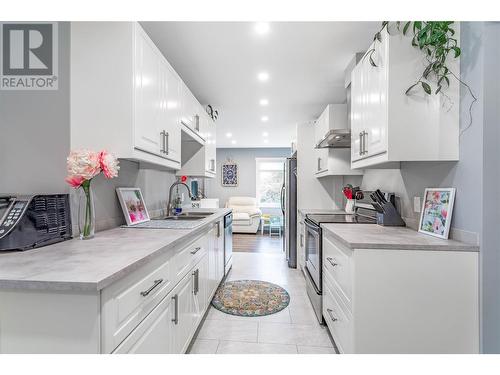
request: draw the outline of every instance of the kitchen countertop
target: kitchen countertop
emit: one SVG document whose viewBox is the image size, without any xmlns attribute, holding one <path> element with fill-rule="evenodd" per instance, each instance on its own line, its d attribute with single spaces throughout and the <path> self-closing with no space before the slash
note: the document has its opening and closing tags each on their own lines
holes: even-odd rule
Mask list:
<svg viewBox="0 0 500 375">
<path fill-rule="evenodd" d="M 205 209 L 201 210 L 215 213 L 202 220 L 199 226 L 189 229 L 157 229 L 135 228 L 117 228 L 97 233 L 93 239 L 87 240 L 75 239 L 36 249 L 20 252 L 12 252 L 0 253 L 0 289 L 25 289 L 71 291 L 98 291 L 130 273 L 158 256 L 167 252 L 205 230 L 207 226 L 227 214 L 231 209 Z"/>
<path fill-rule="evenodd" d="M 312 214 L 344 214 L 345 212 L 344 210 L 322 209 L 298 209 L 299 214 L 303 215 Z"/>
<path fill-rule="evenodd" d="M 386 227 L 374 224 L 321 224 L 322 229 L 350 249 L 386 249 L 409 250 L 451 251 L 458 251 L 479 252 L 479 246 L 453 240 L 447 240 L 441 239 L 420 233 L 406 227 Z"/>
</svg>

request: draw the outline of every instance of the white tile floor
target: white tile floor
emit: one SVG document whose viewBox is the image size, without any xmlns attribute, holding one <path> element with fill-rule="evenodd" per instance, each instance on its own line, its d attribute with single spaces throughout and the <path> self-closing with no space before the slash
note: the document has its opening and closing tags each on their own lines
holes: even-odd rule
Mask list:
<svg viewBox="0 0 500 375">
<path fill-rule="evenodd" d="M 304 277 L 300 271 L 288 268 L 282 253 L 233 253 L 233 268 L 228 278 L 229 280 L 248 279 L 263 280 L 278 284 L 286 289 L 291 297 L 289 306 L 285 309 L 278 313 L 262 317 L 241 317 L 229 315 L 210 307 L 205 320 L 190 350 L 190 354 L 331 354 L 335 353 L 332 343 L 325 327 L 319 325 L 306 293 Z"/>
</svg>

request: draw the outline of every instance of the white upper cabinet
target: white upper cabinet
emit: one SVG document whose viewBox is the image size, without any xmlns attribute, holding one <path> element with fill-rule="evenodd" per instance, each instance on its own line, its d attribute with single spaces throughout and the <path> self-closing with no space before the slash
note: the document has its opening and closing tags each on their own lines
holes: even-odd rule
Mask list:
<svg viewBox="0 0 500 375">
<path fill-rule="evenodd" d="M 317 178 L 328 176 L 341 175 L 359 175 L 364 172 L 351 169 L 350 150 L 346 148 L 317 148 L 314 150 L 316 158 L 316 170 L 315 174 Z M 315 143 L 318 144 L 325 136 L 328 131 L 332 129 L 347 129 L 347 104 L 329 104 L 316 121 L 315 126 Z"/>
<path fill-rule="evenodd" d="M 157 47 L 138 23 L 132 22 L 71 22 L 71 148 L 105 149 L 116 154 L 120 158 L 138 161 L 144 166 L 179 170 L 181 165 L 181 122 L 186 122 L 189 126 L 193 126 L 196 113 L 200 105 Z"/>
<path fill-rule="evenodd" d="M 199 132 L 196 132 L 195 138 L 199 135 L 200 141 L 192 138 L 188 141 L 184 141 L 183 146 L 187 150 L 182 154 L 188 154 L 188 149 L 193 149 L 193 152 L 189 153 L 189 156 L 185 161 L 183 156 L 181 169 L 177 173 L 178 176 L 184 175 L 188 176 L 214 178 L 216 175 L 216 126 L 214 122 L 205 111 L 201 105 L 198 105 L 199 111 L 198 109 Z"/>
<path fill-rule="evenodd" d="M 369 167 L 392 162 L 409 161 L 436 161 L 459 160 L 459 83 L 451 78 L 449 88 L 444 88 L 442 94 L 434 94 L 435 86 L 430 82 L 433 89 L 432 95 L 425 94 L 420 86 L 415 88 L 408 96 L 404 93 L 421 76 L 426 66 L 426 60 L 422 51 L 412 46 L 410 37 L 397 34 L 389 36 L 384 30 L 381 42 L 377 41 L 372 44 L 365 56 L 352 71 L 351 80 L 351 121 L 352 139 L 351 156 L 353 168 Z M 452 72 L 460 72 L 460 64 L 458 59 L 452 59 L 447 63 Z M 368 55 L 374 47 L 372 58 L 377 66 L 371 66 Z"/>
</svg>

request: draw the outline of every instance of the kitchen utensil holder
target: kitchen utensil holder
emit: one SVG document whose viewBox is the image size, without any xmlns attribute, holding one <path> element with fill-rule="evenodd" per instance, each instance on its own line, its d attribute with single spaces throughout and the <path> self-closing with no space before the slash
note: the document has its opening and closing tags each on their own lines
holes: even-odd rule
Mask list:
<svg viewBox="0 0 500 375">
<path fill-rule="evenodd" d="M 377 212 L 377 224 L 384 226 L 406 226 L 406 225 L 393 203 L 389 202 L 380 203 L 384 213 Z"/>
</svg>

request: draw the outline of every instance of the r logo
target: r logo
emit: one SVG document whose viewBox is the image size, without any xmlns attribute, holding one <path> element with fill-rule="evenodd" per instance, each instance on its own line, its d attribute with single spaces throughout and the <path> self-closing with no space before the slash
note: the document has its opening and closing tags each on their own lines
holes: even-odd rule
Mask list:
<svg viewBox="0 0 500 375">
<path fill-rule="evenodd" d="M 3 59 L 2 63 L 3 69 L 3 75 L 15 75 L 19 76 L 26 75 L 53 75 L 53 24 L 3 24 L 2 36 L 3 52 Z"/>
</svg>

